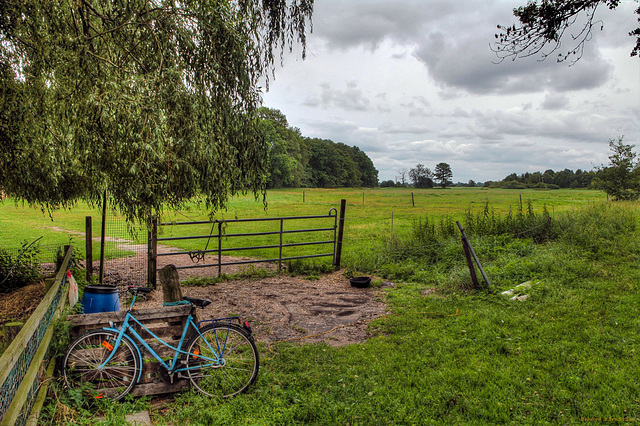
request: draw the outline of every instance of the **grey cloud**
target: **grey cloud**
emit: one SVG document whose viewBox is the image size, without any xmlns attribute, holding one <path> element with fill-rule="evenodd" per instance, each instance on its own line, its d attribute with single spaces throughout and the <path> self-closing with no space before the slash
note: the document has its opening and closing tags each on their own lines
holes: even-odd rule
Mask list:
<svg viewBox="0 0 640 426">
<path fill-rule="evenodd" d="M 348 82 L 345 90 L 335 89 L 328 83 L 324 83 L 320 85 L 320 93 L 307 98 L 303 103 L 304 106 L 330 108 L 336 108 L 348 111 L 366 111 L 370 109 L 370 101 L 358 87 L 356 82 Z"/>
<path fill-rule="evenodd" d="M 563 94 L 555 94 L 547 93 L 545 98 L 541 105 L 542 108 L 548 110 L 560 110 L 566 108 L 569 103 L 569 100 L 567 96 Z"/>
<path fill-rule="evenodd" d="M 559 91 L 568 91 L 589 89 L 603 85 L 611 76 L 611 65 L 605 62 L 592 42 L 587 48 L 589 51 L 573 68 L 563 63 L 557 64 L 552 57 L 544 61 L 537 61 L 532 58 L 519 59 L 515 61 L 505 61 L 499 64 L 493 63 L 497 59 L 489 49 L 487 40 L 477 37 L 446 34 L 434 31 L 421 40 L 413 53 L 414 57 L 425 64 L 431 77 L 440 85 L 459 89 L 476 94 L 508 94 L 533 93 L 551 89 Z M 469 33 L 485 33 L 479 28 Z"/>
<path fill-rule="evenodd" d="M 454 12 L 457 6 L 454 2 L 446 0 L 438 0 L 427 2 L 416 0 L 401 1 L 367 0 L 332 1 L 322 0 L 330 3 L 330 7 L 317 8 L 313 18 L 314 20 L 315 35 L 326 40 L 330 49 L 346 49 L 351 47 L 363 45 L 373 49 L 377 48 L 382 41 L 389 39 L 400 42 L 410 40 L 428 24 Z"/>
<path fill-rule="evenodd" d="M 403 125 L 391 124 L 387 123 L 382 125 L 379 129 L 379 131 L 385 134 L 426 134 L 432 131 L 428 126 L 412 125 Z"/>
<path fill-rule="evenodd" d="M 558 141 L 562 144 L 571 142 L 588 143 L 599 143 L 608 139 L 607 132 L 615 132 L 615 119 L 612 123 L 611 117 L 600 116 L 584 111 L 560 111 L 552 115 L 543 115 L 538 112 L 515 112 L 494 110 L 490 111 L 476 112 L 476 118 L 468 124 L 470 132 L 480 138 L 492 141 L 501 140 L 511 141 L 515 137 L 529 138 L 534 141 L 541 138 Z"/>
</svg>

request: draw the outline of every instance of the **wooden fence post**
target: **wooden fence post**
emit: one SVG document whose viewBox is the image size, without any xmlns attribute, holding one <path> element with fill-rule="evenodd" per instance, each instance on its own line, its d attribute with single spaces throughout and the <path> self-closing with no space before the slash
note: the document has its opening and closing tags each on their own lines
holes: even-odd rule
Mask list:
<svg viewBox="0 0 640 426">
<path fill-rule="evenodd" d="M 161 269 L 158 274 L 160 279 L 160 283 L 162 287 L 164 303 L 169 303 L 181 301 L 183 297 L 180 285 L 179 275 L 175 265 L 169 264 Z"/>
<path fill-rule="evenodd" d="M 485 281 L 489 288 L 491 288 L 491 284 L 478 258 L 469 242 L 467 237 L 459 221 L 455 221 L 460 231 L 462 236 L 463 246 L 465 250 L 465 254 L 467 257 L 467 261 L 474 284 L 477 289 L 479 285 L 476 277 L 474 281 L 475 273 L 475 269 L 471 260 L 467 254 L 468 251 L 475 261 Z"/>
<path fill-rule="evenodd" d="M 342 248 L 344 229 L 344 222 L 346 206 L 346 199 L 342 199 L 341 202 L 339 215 L 338 228 L 338 233 L 336 245 L 335 262 L 335 269 L 338 270 L 340 269 Z"/>
<path fill-rule="evenodd" d="M 87 282 L 91 282 L 93 271 L 93 265 L 92 258 L 93 260 L 92 241 L 92 216 L 86 216 L 85 221 L 86 232 L 85 237 L 86 263 L 85 261 L 86 277 Z"/>
<path fill-rule="evenodd" d="M 99 283 L 103 285 L 104 275 L 105 249 L 106 227 L 107 200 L 107 192 L 105 188 L 103 199 L 103 202 L 101 230 L 101 243 L 100 260 L 99 279 Z"/>
</svg>

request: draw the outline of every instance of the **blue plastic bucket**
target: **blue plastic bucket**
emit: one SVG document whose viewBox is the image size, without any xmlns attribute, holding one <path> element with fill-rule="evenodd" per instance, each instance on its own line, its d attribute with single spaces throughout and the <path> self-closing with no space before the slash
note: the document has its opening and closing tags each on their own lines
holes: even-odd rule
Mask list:
<svg viewBox="0 0 640 426">
<path fill-rule="evenodd" d="M 120 310 L 120 301 L 117 287 L 106 285 L 85 285 L 82 301 L 82 304 L 85 314 L 103 312 L 111 312 Z"/>
</svg>

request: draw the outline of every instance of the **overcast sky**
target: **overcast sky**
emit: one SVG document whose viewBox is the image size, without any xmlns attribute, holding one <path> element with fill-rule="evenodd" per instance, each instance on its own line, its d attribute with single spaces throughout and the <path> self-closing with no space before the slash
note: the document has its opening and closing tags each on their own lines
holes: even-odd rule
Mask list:
<svg viewBox="0 0 640 426">
<path fill-rule="evenodd" d="M 313 18 L 313 33 L 308 35 L 307 59 L 302 61 L 300 48 L 285 56 L 284 67 L 276 69 L 276 76 L 264 98 L 264 106 L 281 110 L 286 115 L 291 126 L 299 128 L 304 136 L 322 138 L 357 146 L 368 154 L 379 171 L 379 180 L 396 179 L 399 170 L 421 163 L 432 169 L 439 161 L 451 164 L 455 182 L 500 180 L 510 173 L 571 169 L 589 170 L 608 161 L 608 140 L 623 135 L 640 150 L 640 60 L 629 56 L 635 42 L 627 33 L 637 27 L 636 0 L 624 0 L 615 12 L 601 6 L 597 15 L 604 25 L 603 31 L 598 26 L 581 59 L 571 67 L 569 62 L 557 63 L 554 54 L 545 61 L 531 58 L 494 64 L 497 58 L 490 48 L 498 24 L 515 24 L 512 9 L 527 1 L 489 0 L 316 0 Z"/>
</svg>

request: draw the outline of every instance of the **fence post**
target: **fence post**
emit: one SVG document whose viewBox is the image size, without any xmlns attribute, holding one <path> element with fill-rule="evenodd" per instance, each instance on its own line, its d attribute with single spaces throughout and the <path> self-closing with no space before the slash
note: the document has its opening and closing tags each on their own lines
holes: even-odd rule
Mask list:
<svg viewBox="0 0 640 426">
<path fill-rule="evenodd" d="M 92 247 L 92 217 L 87 215 L 85 219 L 86 231 L 85 240 L 86 260 L 85 264 L 86 272 L 86 279 L 89 283 L 91 281 L 93 272 L 93 265 L 92 260 L 93 256 Z"/>
<path fill-rule="evenodd" d="M 344 223 L 346 204 L 346 199 L 342 199 L 341 202 L 339 215 L 338 228 L 338 234 L 336 246 L 336 250 L 334 264 L 336 270 L 340 270 L 341 260 L 342 244 L 343 240 L 344 228 Z"/>
<path fill-rule="evenodd" d="M 156 274 L 157 270 L 157 235 L 158 221 L 156 217 L 153 217 L 152 219 L 150 232 L 149 230 L 148 235 L 148 266 L 147 270 L 148 278 L 148 282 L 151 288 L 155 289 L 157 285 L 157 278 Z"/>
<path fill-rule="evenodd" d="M 222 245 L 222 223 L 220 220 L 218 223 L 218 277 L 220 277 L 221 273 L 221 269 L 222 261 L 221 257 Z"/>
<path fill-rule="evenodd" d="M 279 243 L 279 253 L 278 268 L 278 272 L 281 272 L 282 262 L 283 241 L 283 229 L 284 219 L 281 218 L 280 221 Z"/>
<path fill-rule="evenodd" d="M 520 212 L 523 213 L 523 207 L 522 196 L 520 193 L 519 198 L 520 208 Z"/>
<path fill-rule="evenodd" d="M 475 261 L 485 281 L 489 288 L 491 288 L 491 284 L 481 264 L 469 242 L 464 230 L 459 221 L 455 221 L 461 233 L 462 237 L 463 247 L 465 251 L 465 255 L 467 258 L 467 263 L 470 271 L 471 277 L 476 289 L 480 288 L 479 287 L 479 283 L 476 276 L 474 266 L 470 256 L 471 255 Z"/>
<path fill-rule="evenodd" d="M 391 223 L 390 238 L 391 244 L 393 241 L 393 235 L 394 217 L 394 213 L 392 210 L 391 215 Z"/>
<path fill-rule="evenodd" d="M 107 202 L 107 192 L 105 188 L 103 199 L 103 202 L 101 232 L 101 243 L 100 260 L 99 279 L 99 283 L 103 285 L 104 275 L 105 248 L 106 228 L 106 224 Z"/>
<path fill-rule="evenodd" d="M 415 193 L 411 192 L 412 203 L 412 207 L 415 207 L 414 194 Z"/>
</svg>

